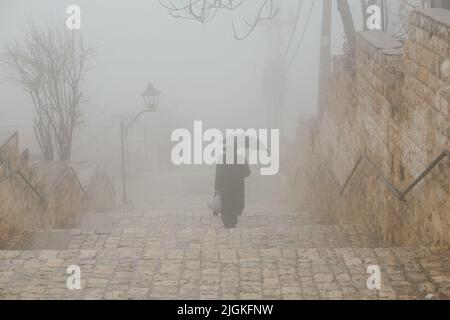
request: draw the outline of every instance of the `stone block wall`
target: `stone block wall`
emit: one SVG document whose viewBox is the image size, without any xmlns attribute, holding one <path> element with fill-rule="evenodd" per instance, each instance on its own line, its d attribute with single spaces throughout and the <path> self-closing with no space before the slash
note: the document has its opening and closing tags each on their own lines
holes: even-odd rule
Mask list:
<svg viewBox="0 0 450 320">
<path fill-rule="evenodd" d="M 114 204 L 114 190 L 107 174 L 98 170 L 93 172 L 86 187 L 82 185 L 76 171 L 72 169 L 71 163 L 54 161 L 52 162 L 42 161 L 34 163 L 24 162 L 19 155 L 18 136 L 14 133 L 0 149 L 0 154 L 3 160 L 0 164 L 0 245 L 15 235 L 42 229 L 65 228 L 80 212 L 93 211 L 100 209 L 110 209 Z"/>
<path fill-rule="evenodd" d="M 53 191 L 49 194 L 48 202 L 44 216 L 48 219 L 44 225 L 58 228 L 64 228 L 75 216 L 83 211 L 84 201 L 84 193 L 78 184 L 77 177 L 68 168 L 68 170 L 55 186 Z"/>
<path fill-rule="evenodd" d="M 328 103 L 313 122 L 300 124 L 296 159 L 303 170 L 317 175 L 304 175 L 297 185 L 296 194 L 303 206 L 312 207 L 319 211 L 327 210 L 339 221 L 357 220 L 365 223 L 378 233 L 385 242 L 401 244 L 450 244 L 450 159 L 445 159 L 402 201 L 398 200 L 369 165 L 363 162 L 357 170 L 343 195 L 339 196 L 339 187 L 343 186 L 360 155 L 365 155 L 398 190 L 403 191 L 444 149 L 450 149 L 450 27 L 450 11 L 439 9 L 427 9 L 414 12 L 410 20 L 410 32 L 406 40 L 401 41 L 381 32 L 364 32 L 357 35 L 356 61 L 353 68 L 348 62 L 349 57 L 335 57 L 328 95 Z M 320 163 L 326 168 L 317 172 Z"/>
<path fill-rule="evenodd" d="M 71 163 L 71 165 L 79 179 L 79 180 L 85 191 L 85 205 L 84 210 L 90 212 L 101 212 L 103 213 L 111 211 L 115 206 L 116 194 L 114 184 L 112 180 L 104 166 L 94 165 L 86 163 Z"/>
<path fill-rule="evenodd" d="M 12 219 L 13 220 L 16 214 L 22 210 L 15 204 L 16 198 L 14 191 L 17 185 L 17 181 L 11 179 L 9 183 L 0 183 L 0 239 L 4 238 L 14 230 Z M 0 177 L 2 177 L 8 173 L 12 168 L 16 167 L 19 158 L 18 149 L 18 137 L 17 133 L 2 133 L 2 139 L 0 139 Z M 15 210 L 10 209 L 14 205 Z M 13 188 L 9 187 L 12 185 L 16 186 Z"/>
<path fill-rule="evenodd" d="M 91 212 L 109 212 L 115 207 L 116 203 L 116 194 L 114 184 L 110 177 L 104 168 L 97 167 L 88 184 L 86 190 L 88 205 L 88 210 Z"/>
<path fill-rule="evenodd" d="M 4 140 L 0 139 L 0 177 L 8 170 L 14 170 L 18 168 L 19 162 L 18 136 L 17 132 L 6 132 L 2 134 L 5 137 Z"/>
</svg>

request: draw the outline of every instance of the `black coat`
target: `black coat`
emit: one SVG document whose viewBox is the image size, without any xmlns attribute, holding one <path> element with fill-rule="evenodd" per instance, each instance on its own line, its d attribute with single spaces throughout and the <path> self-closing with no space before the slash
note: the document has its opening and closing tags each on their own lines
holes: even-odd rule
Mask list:
<svg viewBox="0 0 450 320">
<path fill-rule="evenodd" d="M 250 176 L 251 172 L 248 164 L 219 164 L 216 166 L 215 189 L 220 194 L 222 202 L 222 213 L 241 214 L 245 206 L 245 178 Z"/>
</svg>

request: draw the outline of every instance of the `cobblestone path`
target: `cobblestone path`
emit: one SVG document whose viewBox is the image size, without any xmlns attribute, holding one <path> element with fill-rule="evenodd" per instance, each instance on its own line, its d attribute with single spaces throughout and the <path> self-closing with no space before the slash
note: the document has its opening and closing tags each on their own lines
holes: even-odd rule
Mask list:
<svg viewBox="0 0 450 320">
<path fill-rule="evenodd" d="M 450 294 L 450 248 L 401 247 L 395 248 L 380 246 L 373 234 L 361 225 L 336 225 L 316 219 L 314 214 L 298 212 L 281 200 L 263 196 L 258 188 L 258 197 L 249 196 L 246 212 L 240 219 L 238 228 L 228 231 L 223 229 L 220 218 L 214 217 L 205 209 L 206 193 L 196 196 L 196 192 L 162 200 L 158 204 L 119 210 L 112 213 L 83 216 L 77 229 L 52 231 L 40 236 L 40 243 L 30 250 L 0 250 L 0 299 L 39 299 L 43 298 L 70 299 L 373 299 L 448 298 Z M 78 265 L 81 269 L 82 290 L 68 290 L 66 268 L 71 265 Z M 367 290 L 368 265 L 380 265 L 382 286 L 380 290 Z M 49 241 L 52 236 L 56 241 Z"/>
</svg>

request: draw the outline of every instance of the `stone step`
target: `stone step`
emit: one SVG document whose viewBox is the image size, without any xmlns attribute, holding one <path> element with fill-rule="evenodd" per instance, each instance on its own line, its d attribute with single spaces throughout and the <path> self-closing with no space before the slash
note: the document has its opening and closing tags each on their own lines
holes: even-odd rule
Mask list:
<svg viewBox="0 0 450 320">
<path fill-rule="evenodd" d="M 137 219 L 146 218 L 144 219 L 153 218 L 155 219 L 168 218 L 176 220 L 191 219 L 203 219 L 208 218 L 213 215 L 210 209 L 204 207 L 198 208 L 156 208 L 144 209 L 135 207 L 128 212 L 124 211 L 114 211 L 109 213 L 93 214 L 98 215 L 107 216 L 114 219 L 122 219 L 133 218 Z M 293 210 L 285 210 L 265 208 L 264 210 L 255 211 L 250 209 L 243 212 L 239 219 L 252 219 L 255 221 L 259 220 L 261 223 L 265 223 L 266 219 L 276 222 L 281 223 L 287 222 L 301 224 L 334 224 L 333 220 L 329 214 L 316 214 L 308 212 L 300 212 Z"/>
<path fill-rule="evenodd" d="M 118 248 L 133 243 L 140 246 L 151 245 L 156 248 L 176 248 L 183 249 L 195 247 L 200 248 L 217 247 L 228 248 L 335 248 L 351 246 L 356 247 L 375 247 L 380 246 L 374 234 L 368 232 L 367 228 L 361 225 L 345 225 L 339 226 L 335 225 L 271 226 L 256 226 L 250 227 L 243 222 L 242 227 L 231 230 L 225 230 L 217 220 L 215 226 L 199 226 L 185 227 L 174 225 L 169 229 L 164 229 L 163 222 L 147 225 L 143 223 L 137 225 L 131 224 L 115 224 L 110 230 L 89 228 L 87 229 L 55 230 L 40 231 L 28 235 L 26 239 L 15 246 L 7 249 L 50 249 L 54 250 L 73 249 L 95 249 L 104 246 L 111 248 Z"/>
<path fill-rule="evenodd" d="M 67 248 L 72 249 L 80 248 L 87 249 L 92 249 L 104 246 L 115 248 L 122 246 L 127 246 L 131 243 L 142 246 L 151 244 L 154 248 L 176 248 L 183 249 L 195 247 L 200 248 L 216 247 L 231 248 L 322 248 L 326 247 L 335 248 L 351 246 L 356 247 L 375 247 L 380 246 L 376 238 L 373 234 L 366 232 L 363 226 L 312 226 L 268 227 L 245 227 L 228 231 L 220 227 L 196 227 L 164 229 L 157 225 L 148 226 L 142 225 L 129 225 L 125 227 L 115 226 L 111 233 L 88 231 L 75 229 L 71 231 L 71 240 Z"/>
<path fill-rule="evenodd" d="M 97 250 L 54 250 L 0 251 L 0 298 L 8 299 L 21 298 L 81 298 L 85 299 L 102 298 L 199 299 L 229 298 L 242 299 L 311 299 L 315 298 L 348 299 L 403 299 L 450 298 L 450 252 L 448 248 L 354 248 L 350 247 L 338 248 L 287 249 L 271 248 L 244 248 L 240 249 L 220 248 L 159 249 L 151 246 L 140 247 L 132 245 L 115 248 L 103 247 Z M 66 290 L 67 267 L 75 264 L 81 268 L 82 290 Z M 366 283 L 368 278 L 367 267 L 375 265 L 381 268 L 381 290 L 368 290 Z"/>
<path fill-rule="evenodd" d="M 94 249 L 103 247 L 116 248 L 133 244 L 137 246 L 151 246 L 155 248 L 176 248 L 183 249 L 195 247 L 200 248 L 216 247 L 229 248 L 334 248 L 351 246 L 356 247 L 375 247 L 380 246 L 375 235 L 362 225 L 298 225 L 293 221 L 286 218 L 282 224 L 273 222 L 268 217 L 263 222 L 253 217 L 243 217 L 238 228 L 230 230 L 224 229 L 220 219 L 216 217 L 206 217 L 199 219 L 186 218 L 182 219 L 175 219 L 171 216 L 155 218 L 150 216 L 142 217 L 116 218 L 96 220 L 107 225 L 81 225 L 79 229 L 38 231 L 29 235 L 26 241 L 22 241 L 22 246 L 18 246 L 8 249 Z"/>
<path fill-rule="evenodd" d="M 340 247 L 350 245 L 356 245 L 372 247 L 377 244 L 376 237 L 363 226 L 335 226 L 320 218 L 307 213 L 288 212 L 275 215 L 249 215 L 244 213 L 240 218 L 239 228 L 229 231 L 224 229 L 220 217 L 215 217 L 209 212 L 204 212 L 200 215 L 187 213 L 182 214 L 175 212 L 161 212 L 154 210 L 147 211 L 117 212 L 102 214 L 90 214 L 84 215 L 75 223 L 77 229 L 49 230 L 43 230 L 31 233 L 10 243 L 4 243 L 1 249 L 57 249 L 73 248 L 79 246 L 88 249 L 98 246 L 110 239 L 115 242 L 123 236 L 126 240 L 128 233 L 133 232 L 144 236 L 152 242 L 158 242 L 161 246 L 180 247 L 184 248 L 193 245 L 207 246 L 213 244 L 243 247 L 243 246 L 310 247 L 322 247 L 327 246 Z"/>
</svg>

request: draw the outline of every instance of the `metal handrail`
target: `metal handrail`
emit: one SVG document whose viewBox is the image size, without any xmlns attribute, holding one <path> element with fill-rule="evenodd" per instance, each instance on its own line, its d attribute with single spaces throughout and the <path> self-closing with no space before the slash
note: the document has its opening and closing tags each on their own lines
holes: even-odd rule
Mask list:
<svg viewBox="0 0 450 320">
<path fill-rule="evenodd" d="M 87 194 L 87 193 L 78 176 L 78 175 L 73 167 L 70 167 L 70 170 L 72 174 L 77 182 L 84 196 L 88 195 Z"/>
<path fill-rule="evenodd" d="M 78 177 L 78 176 L 73 168 L 74 167 L 68 167 L 59 175 L 53 184 L 50 188 L 48 193 L 51 194 L 53 193 L 56 188 L 66 176 L 70 173 L 71 173 L 79 187 L 84 197 L 85 195 L 86 197 L 86 192 Z"/>
<path fill-rule="evenodd" d="M 296 183 L 301 170 L 303 169 L 299 166 L 298 165 L 296 173 L 293 180 L 292 179 L 291 186 L 293 188 L 295 188 Z"/>
<path fill-rule="evenodd" d="M 337 189 L 341 189 L 340 183 L 338 181 L 334 176 L 330 169 L 323 163 L 321 163 L 315 173 L 313 177 L 313 180 L 316 180 L 317 177 L 322 168 L 324 168 L 330 180 L 332 180 L 334 184 L 339 188 Z"/>
<path fill-rule="evenodd" d="M 15 175 L 18 175 L 27 185 L 41 200 L 42 201 L 46 203 L 48 202 L 47 198 L 38 191 L 36 187 L 32 185 L 32 184 L 23 174 L 20 170 L 16 170 L 18 171 L 13 171 L 8 173 L 0 178 L 0 183 L 6 180 Z"/>
<path fill-rule="evenodd" d="M 446 157 L 450 158 L 450 151 L 448 150 L 444 150 L 441 154 L 441 155 L 436 158 L 421 175 L 419 175 L 407 189 L 403 192 L 402 197 L 403 198 L 418 184 L 443 160 Z"/>
<path fill-rule="evenodd" d="M 28 179 L 20 170 L 16 170 L 18 171 L 13 171 L 9 172 L 3 176 L 0 177 L 0 183 L 7 180 L 11 177 L 15 175 L 18 175 L 26 184 L 43 202 L 48 203 L 48 197 L 45 197 Z M 75 171 L 72 167 L 68 167 L 70 168 L 64 172 L 57 180 L 51 189 L 52 193 L 53 191 L 65 175 L 69 173 L 70 171 L 75 178 L 84 196 L 86 196 L 86 191 L 82 185 Z"/>
<path fill-rule="evenodd" d="M 444 150 L 413 182 L 403 191 L 401 191 L 395 187 L 393 183 L 389 181 L 387 177 L 383 173 L 370 159 L 363 155 L 360 156 L 353 168 L 350 174 L 346 180 L 343 186 L 341 186 L 328 167 L 323 163 L 320 164 L 314 175 L 313 179 L 315 180 L 322 169 L 325 168 L 325 170 L 330 179 L 337 185 L 339 190 L 340 190 L 339 195 L 342 196 L 350 183 L 357 170 L 362 162 L 366 162 L 375 172 L 377 176 L 381 178 L 383 182 L 387 187 L 394 195 L 397 199 L 401 201 L 405 201 L 405 197 L 446 157 L 450 158 L 450 150 Z"/>
<path fill-rule="evenodd" d="M 0 149 L 4 149 L 2 148 L 12 140 L 10 139 L 17 138 L 18 138 L 18 131 L 14 131 L 14 133 L 6 139 L 2 145 L 0 145 Z"/>
<path fill-rule="evenodd" d="M 399 200 L 403 200 L 402 193 L 400 190 L 395 187 L 375 164 L 369 159 L 365 156 L 360 156 L 351 173 L 347 179 L 344 185 L 341 189 L 340 194 L 342 196 L 350 182 L 360 165 L 363 161 L 369 164 L 370 167 L 374 170 L 378 177 L 382 179 L 383 182 L 388 188 Z"/>
</svg>

